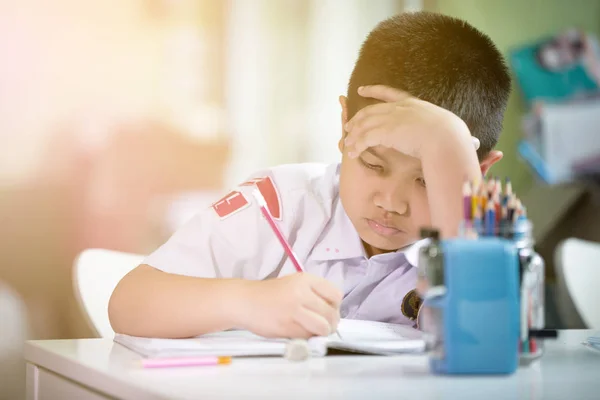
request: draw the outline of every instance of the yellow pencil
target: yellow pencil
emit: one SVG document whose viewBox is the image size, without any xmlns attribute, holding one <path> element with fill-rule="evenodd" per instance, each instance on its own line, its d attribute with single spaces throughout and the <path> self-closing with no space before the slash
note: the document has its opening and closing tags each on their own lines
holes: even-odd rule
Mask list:
<svg viewBox="0 0 600 400">
<path fill-rule="evenodd" d="M 476 179 L 473 183 L 472 190 L 472 195 L 471 214 L 472 218 L 476 213 L 479 203 L 479 194 L 480 190 L 479 183 Z"/>
</svg>

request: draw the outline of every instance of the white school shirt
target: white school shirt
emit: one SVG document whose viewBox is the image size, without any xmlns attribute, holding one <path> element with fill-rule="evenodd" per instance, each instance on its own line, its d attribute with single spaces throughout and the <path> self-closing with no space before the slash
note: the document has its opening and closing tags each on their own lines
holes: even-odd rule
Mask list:
<svg viewBox="0 0 600 400">
<path fill-rule="evenodd" d="M 342 318 L 359 319 L 414 325 L 420 302 L 414 291 L 417 277 L 416 267 L 419 249 L 425 242 L 420 241 L 405 249 L 368 258 L 360 238 L 344 210 L 339 198 L 339 164 L 289 164 L 266 169 L 254 175 L 207 209 L 203 209 L 185 224 L 163 245 L 147 257 L 144 263 L 165 272 L 201 278 L 238 278 L 262 280 L 295 273 L 294 266 L 262 214 L 252 194 L 253 190 L 258 188 L 267 201 L 268 207 L 307 273 L 323 276 L 342 290 L 344 295 L 340 310 Z"/>
</svg>

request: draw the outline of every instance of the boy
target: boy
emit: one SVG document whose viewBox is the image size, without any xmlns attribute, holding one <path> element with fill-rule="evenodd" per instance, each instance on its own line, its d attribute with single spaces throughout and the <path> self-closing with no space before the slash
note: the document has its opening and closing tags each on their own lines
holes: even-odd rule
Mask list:
<svg viewBox="0 0 600 400">
<path fill-rule="evenodd" d="M 419 307 L 415 289 L 419 227 L 430 225 L 438 227 L 446 238 L 456 234 L 461 217 L 462 185 L 465 179 L 480 178 L 503 154 L 492 150 L 497 141 L 510 89 L 510 79 L 502 57 L 489 38 L 461 20 L 429 13 L 398 15 L 380 23 L 365 40 L 349 82 L 348 97 L 340 97 L 343 130 L 339 145 L 343 157 L 340 165 L 303 164 L 279 166 L 258 173 L 192 219 L 117 285 L 108 308 L 114 331 L 138 336 L 185 337 L 234 328 L 246 329 L 267 337 L 307 337 L 334 332 L 340 317 L 413 324 Z M 250 193 L 258 188 L 305 268 L 305 273 L 296 273 Z"/>
</svg>

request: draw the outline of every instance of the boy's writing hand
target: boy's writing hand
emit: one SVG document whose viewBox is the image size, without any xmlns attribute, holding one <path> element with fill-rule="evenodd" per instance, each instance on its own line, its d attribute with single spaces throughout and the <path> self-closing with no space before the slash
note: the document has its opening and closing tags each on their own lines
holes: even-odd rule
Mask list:
<svg viewBox="0 0 600 400">
<path fill-rule="evenodd" d="M 382 85 L 372 85 L 359 88 L 358 93 L 363 97 L 373 98 L 384 102 L 364 107 L 343 127 L 348 134 L 345 140 L 346 149 L 350 157 L 356 157 L 368 148 L 380 145 L 417 158 L 421 158 L 424 144 L 433 142 L 431 137 L 445 134 L 471 136 L 467 126 L 459 117 L 447 110 L 412 96 L 407 93 L 397 89 Z M 475 149 L 479 148 L 479 139 L 472 138 Z"/>
<path fill-rule="evenodd" d="M 244 309 L 243 317 L 243 327 L 259 335 L 267 337 L 307 338 L 314 336 L 327 336 L 336 330 L 340 318 L 339 309 L 343 294 L 332 284 L 324 278 L 305 273 L 291 275 L 271 280 L 249 282 L 248 290 L 242 305 Z"/>
</svg>

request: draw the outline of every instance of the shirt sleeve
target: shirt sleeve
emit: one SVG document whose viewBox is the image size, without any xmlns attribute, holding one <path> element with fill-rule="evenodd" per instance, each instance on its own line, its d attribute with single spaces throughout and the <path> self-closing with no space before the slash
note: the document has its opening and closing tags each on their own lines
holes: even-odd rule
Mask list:
<svg viewBox="0 0 600 400">
<path fill-rule="evenodd" d="M 252 194 L 253 190 L 258 189 L 266 200 L 271 213 L 284 233 L 289 237 L 290 221 L 293 217 L 291 203 L 285 193 L 281 196 L 272 176 L 267 175 L 249 180 L 218 200 L 209 207 L 200 211 L 178 230 L 173 235 L 169 240 L 146 258 L 144 263 L 165 272 L 194 277 L 213 278 L 229 278 L 262 279 L 278 275 L 283 265 L 284 257 L 283 249 L 261 212 Z"/>
</svg>

